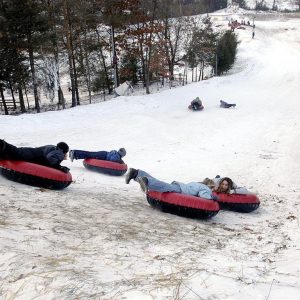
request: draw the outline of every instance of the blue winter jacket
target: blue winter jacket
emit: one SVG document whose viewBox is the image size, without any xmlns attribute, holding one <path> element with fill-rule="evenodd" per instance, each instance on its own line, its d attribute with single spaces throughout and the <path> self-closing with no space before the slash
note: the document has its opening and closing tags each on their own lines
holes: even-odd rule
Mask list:
<svg viewBox="0 0 300 300">
<path fill-rule="evenodd" d="M 120 154 L 117 152 L 119 151 L 113 150 L 109 152 L 108 152 L 106 156 L 106 160 L 117 162 L 122 162 L 122 160 Z"/>
<path fill-rule="evenodd" d="M 179 185 L 180 188 L 182 193 L 194 196 L 201 197 L 207 199 L 213 199 L 212 192 L 212 191 L 207 185 L 197 182 L 193 182 L 187 183 L 187 184 L 176 181 L 173 181 L 172 184 L 176 184 Z"/>
</svg>

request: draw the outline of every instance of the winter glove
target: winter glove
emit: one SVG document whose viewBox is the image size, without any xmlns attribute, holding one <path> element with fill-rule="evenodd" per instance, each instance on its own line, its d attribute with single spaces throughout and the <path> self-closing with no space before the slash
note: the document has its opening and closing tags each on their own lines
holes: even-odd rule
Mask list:
<svg viewBox="0 0 300 300">
<path fill-rule="evenodd" d="M 64 171 L 62 172 L 67 173 L 71 170 L 67 167 L 65 166 L 60 166 L 59 170 Z"/>
<path fill-rule="evenodd" d="M 219 200 L 218 196 L 214 195 L 212 195 L 212 200 L 214 201 L 218 201 Z"/>
</svg>

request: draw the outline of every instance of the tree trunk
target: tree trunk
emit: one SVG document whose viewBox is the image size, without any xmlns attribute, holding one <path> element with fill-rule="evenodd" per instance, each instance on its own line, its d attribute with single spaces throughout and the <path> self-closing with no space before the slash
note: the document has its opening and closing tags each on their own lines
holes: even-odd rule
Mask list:
<svg viewBox="0 0 300 300">
<path fill-rule="evenodd" d="M 71 38 L 72 34 L 71 31 L 71 27 L 69 11 L 68 3 L 66 2 L 69 0 L 64 0 L 64 27 L 65 35 L 67 43 L 68 60 L 69 64 L 69 69 L 71 84 L 72 101 L 72 105 L 70 106 L 75 107 L 77 104 L 76 94 L 75 92 L 76 88 L 75 79 L 75 72 L 74 68 L 75 64 L 73 58 L 73 52 Z"/>
<path fill-rule="evenodd" d="M 145 78 L 146 90 L 146 94 L 150 94 L 150 63 L 151 50 L 151 46 L 149 46 L 149 47 L 146 51 L 145 68 Z"/>
<path fill-rule="evenodd" d="M 79 93 L 78 86 L 77 72 L 76 67 L 75 58 L 73 48 L 73 43 L 72 46 L 72 60 L 73 66 L 74 76 L 75 90 L 77 102 L 77 105 L 80 105 Z"/>
<path fill-rule="evenodd" d="M 35 108 L 37 111 L 37 113 L 40 113 L 40 109 L 39 98 L 37 88 L 36 76 L 35 71 L 34 59 L 33 50 L 30 46 L 28 50 L 29 54 L 30 66 L 31 70 L 33 85 L 34 94 L 35 104 Z M 31 40 L 30 36 L 29 38 L 29 42 Z M 29 43 L 30 45 L 30 42 Z"/>
<path fill-rule="evenodd" d="M 28 109 L 30 108 L 29 103 L 27 91 L 25 83 L 24 85 L 24 89 L 26 97 Z"/>
<path fill-rule="evenodd" d="M 58 45 L 56 37 L 57 32 L 55 26 L 55 19 L 54 14 L 53 1 L 49 0 L 47 1 L 49 17 L 51 28 L 52 30 L 55 34 L 52 40 L 53 50 L 55 63 L 56 73 L 57 74 L 56 81 L 57 85 L 58 105 L 58 109 L 61 104 L 64 110 L 65 108 L 65 100 L 62 89 L 61 90 L 60 75 L 59 64 Z"/>
<path fill-rule="evenodd" d="M 81 50 L 81 53 L 83 53 L 84 59 L 82 59 L 82 63 L 83 65 L 85 60 L 85 62 L 86 68 L 84 68 L 84 72 L 86 79 L 86 83 L 88 91 L 89 98 L 89 102 L 90 104 L 92 103 L 91 92 L 91 81 L 90 68 L 88 52 L 87 50 L 88 46 L 87 35 L 86 30 L 84 30 L 84 39 L 85 45 L 84 49 L 82 49 Z M 81 49 L 82 48 L 82 45 L 81 43 Z"/>
<path fill-rule="evenodd" d="M 200 65 L 199 72 L 199 76 L 198 81 L 201 81 L 202 73 L 202 62 Z"/>
<path fill-rule="evenodd" d="M 8 115 L 8 111 L 7 106 L 5 101 L 4 92 L 3 94 L 3 89 L 0 85 L 0 90 L 2 102 L 4 109 L 5 115 Z"/>
<path fill-rule="evenodd" d="M 17 109 L 16 102 L 14 95 L 13 87 L 11 83 L 11 80 L 9 80 L 9 89 L 10 89 L 13 101 L 14 109 L 16 110 Z"/>
<path fill-rule="evenodd" d="M 115 46 L 115 40 L 114 35 L 115 35 L 114 31 L 114 27 L 112 25 L 111 27 L 111 43 L 112 47 L 113 61 L 114 74 L 114 78 L 115 88 L 117 88 L 119 86 L 118 75 L 117 58 Z"/>
<path fill-rule="evenodd" d="M 64 110 L 65 108 L 65 100 L 62 89 L 61 90 L 60 75 L 59 65 L 58 50 L 57 45 L 54 45 L 54 52 L 55 62 L 57 77 L 57 85 L 58 91 L 57 89 L 58 97 L 58 106 L 61 105 Z"/>
<path fill-rule="evenodd" d="M 108 73 L 107 68 L 105 61 L 105 60 L 102 49 L 100 41 L 100 35 L 98 30 L 96 27 L 96 31 L 98 43 L 100 48 L 99 47 L 100 54 L 100 58 L 102 62 L 103 67 L 105 75 L 106 86 L 108 90 L 109 94 L 111 94 L 113 90 L 111 86 Z"/>
<path fill-rule="evenodd" d="M 20 83 L 18 86 L 18 91 L 20 106 L 22 112 L 24 113 L 26 112 L 26 108 L 25 107 L 23 94 L 22 89 Z"/>
<path fill-rule="evenodd" d="M 60 84 L 59 83 L 58 90 L 58 96 L 59 102 L 58 100 L 58 105 L 62 105 L 62 108 L 65 109 L 66 107 L 65 99 L 63 93 L 62 89 L 61 88 Z"/>
</svg>

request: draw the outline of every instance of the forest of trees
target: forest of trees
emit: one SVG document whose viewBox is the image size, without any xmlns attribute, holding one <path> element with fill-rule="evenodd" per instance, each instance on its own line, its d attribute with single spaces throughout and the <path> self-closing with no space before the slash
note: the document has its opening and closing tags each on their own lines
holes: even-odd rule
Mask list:
<svg viewBox="0 0 300 300">
<path fill-rule="evenodd" d="M 179 63 L 185 63 L 191 68 L 198 68 L 199 72 L 195 79 L 202 80 L 204 67 L 218 65 L 218 75 L 230 69 L 235 57 L 236 49 L 228 51 L 233 55 L 226 54 L 227 48 L 223 38 L 236 41 L 236 35 L 229 31 L 225 33 L 215 33 L 209 17 L 201 20 L 189 16 L 196 12 L 208 12 L 226 6 L 226 1 L 220 0 L 186 1 L 178 0 L 32 0 L 0 0 L 0 82 L 1 104 L 8 115 L 8 104 L 24 112 L 29 108 L 28 95 L 33 97 L 36 111 L 41 112 L 42 95 L 53 101 L 58 98 L 58 107 L 66 108 L 66 100 L 62 89 L 61 77 L 68 75 L 70 84 L 69 89 L 71 96 L 71 107 L 81 104 L 81 91 L 85 89 L 91 103 L 92 93 L 101 90 L 112 94 L 114 86 L 128 79 L 133 85 L 139 81 L 143 83 L 147 93 L 150 93 L 149 87 L 153 78 L 167 74 L 171 80 L 174 75 L 174 68 Z M 10 95 L 9 99 L 5 99 L 5 94 Z"/>
</svg>

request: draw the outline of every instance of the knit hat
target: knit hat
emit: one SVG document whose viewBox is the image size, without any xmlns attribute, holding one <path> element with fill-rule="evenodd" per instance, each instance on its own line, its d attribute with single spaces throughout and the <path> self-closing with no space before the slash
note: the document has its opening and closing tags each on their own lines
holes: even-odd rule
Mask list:
<svg viewBox="0 0 300 300">
<path fill-rule="evenodd" d="M 119 155 L 122 157 L 124 157 L 126 155 L 126 151 L 125 148 L 120 148 L 118 151 Z"/>
<path fill-rule="evenodd" d="M 64 142 L 60 142 L 57 144 L 57 148 L 61 149 L 65 155 L 69 150 L 69 146 Z"/>
</svg>

